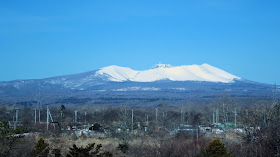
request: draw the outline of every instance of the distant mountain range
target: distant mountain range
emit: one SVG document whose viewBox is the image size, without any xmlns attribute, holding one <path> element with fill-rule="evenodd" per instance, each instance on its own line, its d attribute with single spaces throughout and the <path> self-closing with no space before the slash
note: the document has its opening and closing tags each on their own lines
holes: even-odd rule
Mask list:
<svg viewBox="0 0 280 157">
<path fill-rule="evenodd" d="M 253 82 L 231 74 L 225 71 L 207 64 L 197 65 L 192 65 L 172 66 L 168 64 L 157 64 L 151 69 L 143 71 L 137 71 L 126 67 L 122 67 L 113 65 L 96 70 L 78 74 L 72 75 L 54 77 L 42 79 L 21 80 L 0 82 L 0 103 L 35 103 L 40 92 L 40 97 L 44 100 L 46 104 L 68 102 L 66 103 L 78 104 L 98 102 L 103 103 L 110 99 L 159 99 L 167 97 L 171 99 L 202 98 L 214 97 L 221 93 L 228 92 L 231 96 L 242 97 L 268 97 L 272 95 L 273 85 Z"/>
</svg>

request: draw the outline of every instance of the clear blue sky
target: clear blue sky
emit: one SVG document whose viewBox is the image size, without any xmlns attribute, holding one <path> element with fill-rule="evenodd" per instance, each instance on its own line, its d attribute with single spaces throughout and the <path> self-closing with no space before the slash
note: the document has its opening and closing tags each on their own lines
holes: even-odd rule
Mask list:
<svg viewBox="0 0 280 157">
<path fill-rule="evenodd" d="M 258 0 L 177 0 L 173 1 L 167 0 L 90 0 L 86 1 L 58 0 L 43 1 L 39 0 L 29 1 L 17 0 L 19 1 L 0 1 L 0 81 L 20 79 L 42 78 L 61 75 L 79 73 L 97 69 L 105 66 L 116 65 L 130 67 L 136 70 L 143 70 L 151 68 L 154 64 L 163 63 L 178 65 L 198 64 L 207 63 L 227 71 L 238 76 L 251 80 L 267 83 L 280 83 L 280 4 L 279 0 L 262 1 Z"/>
</svg>

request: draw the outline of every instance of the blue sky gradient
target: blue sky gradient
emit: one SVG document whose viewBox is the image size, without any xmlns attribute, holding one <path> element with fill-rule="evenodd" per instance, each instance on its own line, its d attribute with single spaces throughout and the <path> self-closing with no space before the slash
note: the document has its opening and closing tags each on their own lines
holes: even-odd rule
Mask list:
<svg viewBox="0 0 280 157">
<path fill-rule="evenodd" d="M 176 1 L 162 0 L 143 0 L 139 1 L 133 0 L 90 0 L 81 2 L 68 0 L 52 1 L 21 1 L 0 1 L 0 53 L 1 57 L 0 68 L 0 81 L 5 81 L 19 79 L 33 79 L 85 72 L 106 66 L 113 65 L 125 66 L 137 70 L 143 70 L 151 68 L 154 64 L 163 63 L 174 65 L 183 65 L 207 63 L 249 80 L 267 83 L 280 83 L 280 74 L 278 70 L 280 66 L 280 1 L 273 0 L 269 1 L 249 0 L 198 0 L 192 1 L 180 0 Z"/>
</svg>

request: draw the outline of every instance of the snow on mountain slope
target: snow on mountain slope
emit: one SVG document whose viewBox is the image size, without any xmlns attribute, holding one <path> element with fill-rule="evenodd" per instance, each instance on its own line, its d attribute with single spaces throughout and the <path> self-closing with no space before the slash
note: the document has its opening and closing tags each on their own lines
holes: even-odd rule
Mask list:
<svg viewBox="0 0 280 157">
<path fill-rule="evenodd" d="M 207 64 L 197 65 L 192 65 L 172 66 L 168 64 L 158 64 L 151 69 L 143 71 L 136 71 L 129 68 L 124 67 L 116 66 L 115 65 L 102 68 L 96 72 L 96 76 L 103 75 L 107 76 L 110 81 L 121 82 L 125 81 L 142 82 L 152 82 L 160 80 L 183 81 L 199 81 L 218 82 L 229 83 L 236 79 L 242 79 L 239 77 L 235 76 L 220 69 Z"/>
<path fill-rule="evenodd" d="M 138 73 L 140 72 L 133 70 L 129 68 L 123 67 L 113 65 L 111 66 L 105 67 L 100 70 L 96 72 L 96 76 L 99 75 L 105 75 L 109 76 L 109 80 L 117 82 L 129 81 L 132 78 Z"/>
</svg>

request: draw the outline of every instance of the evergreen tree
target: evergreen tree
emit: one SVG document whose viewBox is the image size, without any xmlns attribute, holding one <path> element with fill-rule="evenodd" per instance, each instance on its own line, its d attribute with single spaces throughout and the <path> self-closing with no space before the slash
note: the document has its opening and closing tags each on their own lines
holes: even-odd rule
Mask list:
<svg viewBox="0 0 280 157">
<path fill-rule="evenodd" d="M 125 156 L 129 148 L 129 145 L 126 143 L 120 144 L 122 143 L 120 143 L 117 148 L 119 150 L 123 153 L 124 157 Z"/>
<path fill-rule="evenodd" d="M 213 141 L 209 143 L 209 145 L 205 148 L 203 153 L 205 157 L 230 157 L 231 155 L 232 154 L 228 153 L 226 148 L 222 142 L 218 139 L 214 139 Z"/>
<path fill-rule="evenodd" d="M 102 145 L 100 144 L 96 145 L 96 147 L 95 148 L 95 143 L 91 143 L 93 144 L 89 144 L 84 148 L 83 146 L 79 147 L 77 147 L 74 143 L 72 148 L 70 148 L 70 152 L 68 153 L 66 157 L 112 157 L 113 155 L 109 152 L 101 152 L 101 149 Z"/>
<path fill-rule="evenodd" d="M 49 144 L 44 142 L 46 141 L 42 138 L 40 138 L 36 144 L 34 149 L 32 153 L 32 156 L 36 157 L 35 156 L 47 157 L 47 156 L 49 152 L 49 147 L 48 149 Z"/>
<path fill-rule="evenodd" d="M 20 141 L 20 138 L 19 138 L 13 135 L 17 134 L 21 134 L 24 133 L 24 130 L 20 128 L 15 129 L 15 130 L 9 127 L 8 121 L 2 120 L 0 120 L 0 156 L 7 156 L 11 154 L 14 148 L 14 145 Z"/>
</svg>

